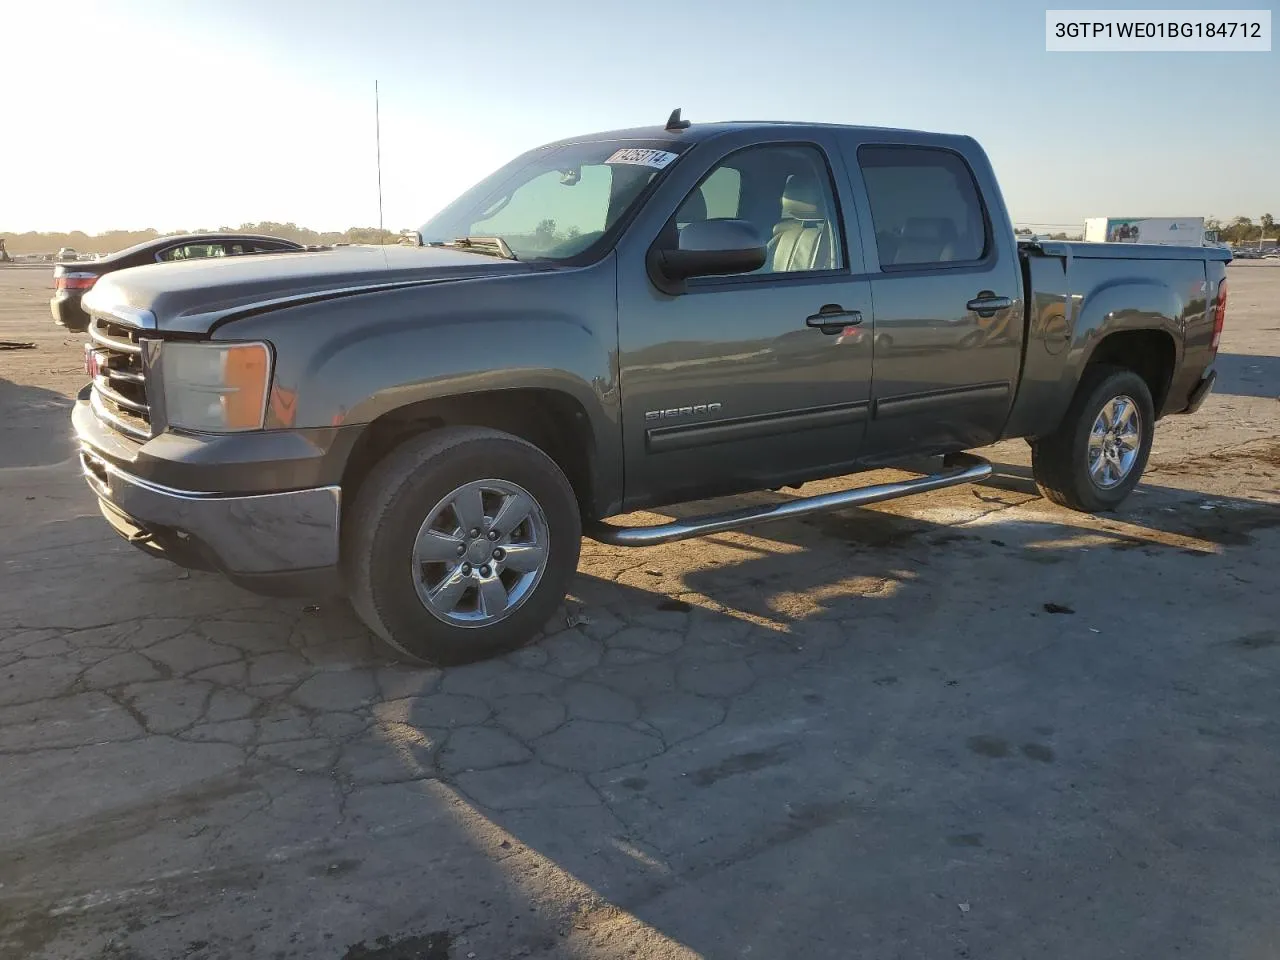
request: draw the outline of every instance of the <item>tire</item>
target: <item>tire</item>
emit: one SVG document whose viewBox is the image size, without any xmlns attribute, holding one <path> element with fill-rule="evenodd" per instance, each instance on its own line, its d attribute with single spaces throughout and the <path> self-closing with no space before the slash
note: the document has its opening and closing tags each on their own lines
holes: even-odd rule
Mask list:
<svg viewBox="0 0 1280 960">
<path fill-rule="evenodd" d="M 1117 508 L 1140 481 L 1148 459 L 1154 435 L 1155 418 L 1152 397 L 1144 379 L 1129 369 L 1099 363 L 1087 368 L 1071 404 L 1056 431 L 1032 443 L 1032 471 L 1040 491 L 1048 500 L 1081 512 L 1108 512 Z M 1111 432 L 1093 444 L 1090 437 L 1106 409 L 1110 421 L 1117 415 L 1125 421 L 1113 442 Z M 1133 402 L 1138 423 L 1131 433 L 1124 400 Z M 1107 461 L 1109 452 L 1117 455 L 1109 464 L 1092 459 L 1091 448 Z M 1091 462 L 1101 469 L 1091 473 Z"/>
<path fill-rule="evenodd" d="M 445 428 L 409 439 L 386 456 L 367 476 L 344 523 L 343 566 L 349 596 L 356 613 L 372 631 L 397 650 L 415 660 L 443 666 L 481 660 L 523 646 L 545 626 L 561 602 L 577 566 L 581 545 L 581 520 L 574 490 L 560 468 L 539 448 L 515 436 L 487 428 Z M 512 530 L 489 530 L 491 522 L 525 511 L 523 496 L 532 504 Z M 465 512 L 486 528 L 474 539 L 462 528 L 464 512 L 455 504 L 466 503 Z M 420 542 L 429 556 L 449 559 L 425 559 L 415 552 Z M 507 597 L 505 609 L 502 598 L 492 601 L 500 587 Z M 452 555 L 459 546 L 466 552 L 461 558 Z M 460 594 L 453 588 L 467 580 Z M 488 532 L 501 535 L 491 543 Z M 435 516 L 431 530 L 424 524 Z"/>
</svg>

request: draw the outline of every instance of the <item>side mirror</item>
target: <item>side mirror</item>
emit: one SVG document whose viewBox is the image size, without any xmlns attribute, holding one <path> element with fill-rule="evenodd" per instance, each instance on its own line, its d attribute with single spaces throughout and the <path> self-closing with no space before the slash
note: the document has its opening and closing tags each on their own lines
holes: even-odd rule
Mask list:
<svg viewBox="0 0 1280 960">
<path fill-rule="evenodd" d="M 677 248 L 655 248 L 651 253 L 651 269 L 656 281 L 665 292 L 678 293 L 684 288 L 684 281 L 692 277 L 749 273 L 759 268 L 766 262 L 767 248 L 754 226 L 746 221 L 733 219 L 693 221 L 680 230 Z"/>
</svg>

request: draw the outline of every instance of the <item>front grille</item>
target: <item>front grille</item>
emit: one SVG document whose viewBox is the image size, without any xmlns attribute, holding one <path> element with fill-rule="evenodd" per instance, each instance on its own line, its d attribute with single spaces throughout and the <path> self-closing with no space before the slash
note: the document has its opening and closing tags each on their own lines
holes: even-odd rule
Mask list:
<svg viewBox="0 0 1280 960">
<path fill-rule="evenodd" d="M 92 403 L 97 416 L 118 431 L 136 439 L 144 440 L 152 437 L 152 429 L 141 343 L 138 329 L 111 319 L 95 316 L 89 326 L 90 346 L 97 356 L 97 372 L 93 379 Z"/>
</svg>

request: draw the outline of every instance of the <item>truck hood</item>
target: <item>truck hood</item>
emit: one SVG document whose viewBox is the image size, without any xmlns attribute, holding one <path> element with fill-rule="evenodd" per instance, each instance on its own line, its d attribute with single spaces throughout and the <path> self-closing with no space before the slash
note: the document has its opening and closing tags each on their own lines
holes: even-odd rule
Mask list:
<svg viewBox="0 0 1280 960">
<path fill-rule="evenodd" d="M 351 246 L 322 251 L 306 251 L 150 264 L 106 274 L 83 298 L 83 306 L 90 312 L 119 317 L 147 328 L 202 335 L 224 320 L 289 304 L 396 288 L 541 270 L 548 267 L 446 248 L 396 246 Z"/>
</svg>

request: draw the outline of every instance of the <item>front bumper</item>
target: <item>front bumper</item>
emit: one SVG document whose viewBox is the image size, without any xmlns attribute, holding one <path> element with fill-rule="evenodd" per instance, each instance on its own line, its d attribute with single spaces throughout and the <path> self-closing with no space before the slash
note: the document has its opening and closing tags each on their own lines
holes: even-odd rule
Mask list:
<svg viewBox="0 0 1280 960">
<path fill-rule="evenodd" d="M 72 416 L 80 443 L 79 458 L 86 481 L 97 497 L 103 514 L 115 531 L 135 546 L 187 568 L 219 571 L 236 583 L 255 592 L 277 595 L 304 595 L 339 592 L 340 488 L 336 485 L 258 494 L 228 494 L 174 489 L 134 475 L 102 456 L 88 440 L 95 417 L 82 402 Z"/>
</svg>

